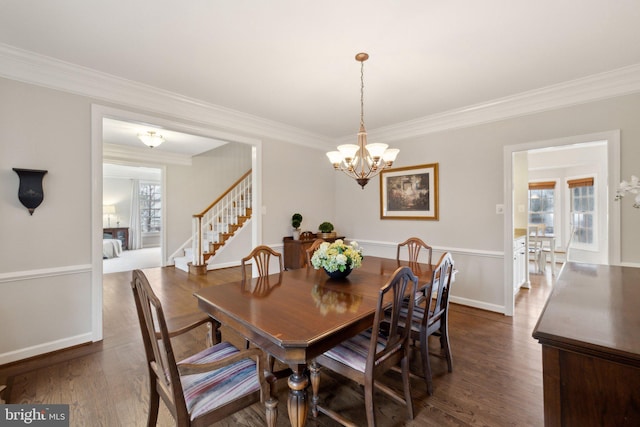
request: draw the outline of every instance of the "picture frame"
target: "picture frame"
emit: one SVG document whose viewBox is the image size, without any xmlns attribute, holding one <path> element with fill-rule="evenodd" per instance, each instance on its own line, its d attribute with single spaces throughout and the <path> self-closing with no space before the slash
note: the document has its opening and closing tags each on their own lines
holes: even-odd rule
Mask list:
<svg viewBox="0 0 640 427">
<path fill-rule="evenodd" d="M 433 163 L 414 166 L 386 169 L 380 173 L 380 219 L 427 220 L 439 220 L 438 204 L 439 198 L 438 163 Z"/>
</svg>

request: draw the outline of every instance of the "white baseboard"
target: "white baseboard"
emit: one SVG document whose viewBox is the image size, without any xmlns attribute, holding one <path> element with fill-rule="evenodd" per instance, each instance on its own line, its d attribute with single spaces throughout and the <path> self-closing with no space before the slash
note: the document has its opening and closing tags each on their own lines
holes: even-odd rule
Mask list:
<svg viewBox="0 0 640 427">
<path fill-rule="evenodd" d="M 466 298 L 458 297 L 451 295 L 449 299 L 450 303 L 454 303 L 471 307 L 485 310 L 494 312 L 501 313 L 501 314 L 505 312 L 505 307 L 480 301 L 468 299 Z"/>
<path fill-rule="evenodd" d="M 17 361 L 63 349 L 78 345 L 92 342 L 92 336 L 91 332 L 87 332 L 87 333 L 41 344 L 21 349 L 14 350 L 6 353 L 0 354 L 0 365 Z"/>
</svg>

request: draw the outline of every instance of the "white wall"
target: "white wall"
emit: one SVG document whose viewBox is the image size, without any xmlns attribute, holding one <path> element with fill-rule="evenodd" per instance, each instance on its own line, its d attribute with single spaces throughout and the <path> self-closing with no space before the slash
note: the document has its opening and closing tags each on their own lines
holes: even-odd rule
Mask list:
<svg viewBox="0 0 640 427">
<path fill-rule="evenodd" d="M 0 258 L 0 324 L 4 325 L 0 330 L 0 364 L 91 340 L 92 323 L 91 310 L 91 182 L 90 176 L 91 131 L 90 102 L 86 98 L 0 78 L 0 193 L 0 234 L 2 238 Z M 17 199 L 18 176 L 12 171 L 13 167 L 49 170 L 44 179 L 44 200 L 31 217 Z"/>
<path fill-rule="evenodd" d="M 115 205 L 116 214 L 109 215 L 111 227 L 116 227 L 119 220 L 119 227 L 129 227 L 130 223 L 131 199 L 132 186 L 131 179 L 122 178 L 103 177 L 103 205 Z M 108 215 L 104 215 L 103 222 L 103 227 L 105 228 L 109 225 Z"/>
<path fill-rule="evenodd" d="M 514 171 L 513 178 L 513 209 L 514 229 L 528 229 L 528 183 L 530 179 L 528 169 L 528 157 L 526 152 L 514 153 L 513 160 L 513 167 Z"/>
</svg>

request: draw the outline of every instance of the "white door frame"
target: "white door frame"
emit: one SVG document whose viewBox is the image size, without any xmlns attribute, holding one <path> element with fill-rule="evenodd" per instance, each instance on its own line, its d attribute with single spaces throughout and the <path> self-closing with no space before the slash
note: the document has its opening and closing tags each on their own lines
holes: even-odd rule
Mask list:
<svg viewBox="0 0 640 427">
<path fill-rule="evenodd" d="M 105 106 L 93 103 L 91 111 L 91 221 L 92 239 L 91 244 L 92 276 L 91 280 L 92 286 L 92 338 L 93 342 L 102 340 L 103 336 L 102 312 L 103 306 L 102 279 L 103 272 L 102 257 L 102 234 L 103 220 L 102 216 L 103 150 L 103 119 L 108 118 L 132 122 L 149 123 L 180 132 L 194 134 L 221 140 L 252 145 L 252 172 L 253 178 L 252 203 L 254 207 L 262 206 L 262 190 L 261 186 L 262 164 L 262 140 L 251 138 L 210 128 L 192 125 L 178 119 L 166 119 Z M 252 219 L 252 247 L 257 246 L 261 244 L 262 215 L 255 215 Z M 166 232 L 165 215 L 163 215 L 161 239 L 163 243 L 162 250 L 162 264 L 166 263 Z M 163 200 L 166 200 L 166 175 L 163 170 Z"/>
</svg>

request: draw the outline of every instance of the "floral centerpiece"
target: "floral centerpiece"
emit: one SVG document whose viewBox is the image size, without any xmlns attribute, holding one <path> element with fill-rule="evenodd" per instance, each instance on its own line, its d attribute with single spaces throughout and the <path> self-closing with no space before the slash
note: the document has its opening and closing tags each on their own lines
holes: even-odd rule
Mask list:
<svg viewBox="0 0 640 427">
<path fill-rule="evenodd" d="M 314 253 L 311 259 L 311 263 L 315 269 L 323 268 L 331 277 L 338 276 L 346 277 L 352 270 L 361 266 L 362 260 L 362 252 L 357 243 L 353 241 L 348 245 L 344 243 L 340 238 L 332 243 L 326 242 L 322 243 Z"/>
<path fill-rule="evenodd" d="M 630 182 L 628 182 L 623 180 L 619 185 L 616 195 L 615 200 L 617 201 L 623 198 L 627 192 L 634 194 L 636 194 L 635 201 L 633 205 L 634 208 L 640 208 L 640 185 L 638 177 L 632 175 Z"/>
</svg>

